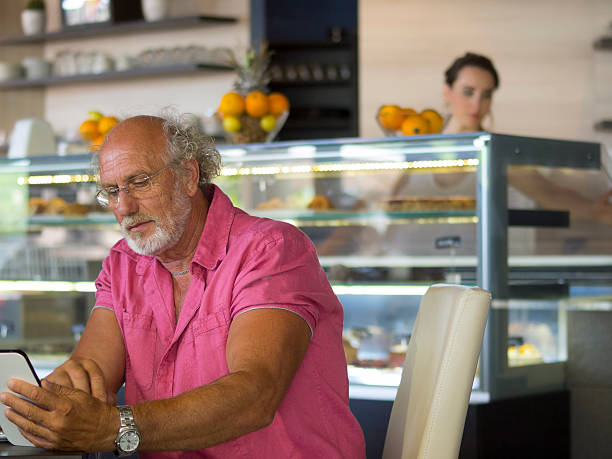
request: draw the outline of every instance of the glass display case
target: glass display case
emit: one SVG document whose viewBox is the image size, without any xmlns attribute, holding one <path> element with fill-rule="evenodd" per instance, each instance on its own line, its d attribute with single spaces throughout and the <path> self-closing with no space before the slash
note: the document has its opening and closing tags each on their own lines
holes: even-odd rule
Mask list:
<svg viewBox="0 0 612 459">
<path fill-rule="evenodd" d="M 608 156 L 596 143 L 518 137 L 486 133 L 445 136 L 425 136 L 378 139 L 340 139 L 221 147 L 223 170 L 216 182 L 238 206 L 250 213 L 293 223 L 311 238 L 345 313 L 343 338 L 353 398 L 393 399 L 421 296 L 431 283 L 445 282 L 479 286 L 492 292 L 493 302 L 473 391 L 474 400 L 487 400 L 563 388 L 566 354 L 566 311 L 572 308 L 609 307 L 612 294 L 612 241 L 608 236 L 612 217 L 605 213 L 606 194 L 612 187 L 606 164 Z M 2 189 L 0 237 L 0 348 L 26 348 L 34 357 L 35 364 L 44 374 L 65 358 L 77 341 L 93 304 L 94 280 L 110 247 L 121 237 L 113 215 L 95 206 L 95 178 L 89 172 L 89 155 L 0 159 L 0 185 Z"/>
</svg>

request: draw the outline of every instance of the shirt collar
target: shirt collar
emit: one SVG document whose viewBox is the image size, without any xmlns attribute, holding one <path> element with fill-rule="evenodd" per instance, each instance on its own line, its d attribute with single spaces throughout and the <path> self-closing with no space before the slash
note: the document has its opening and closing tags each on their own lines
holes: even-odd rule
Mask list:
<svg viewBox="0 0 612 459">
<path fill-rule="evenodd" d="M 228 196 L 222 192 L 220 188 L 215 185 L 210 185 L 210 189 L 209 200 L 210 204 L 207 215 L 205 225 L 192 261 L 197 263 L 203 267 L 210 270 L 215 268 L 219 262 L 223 259 L 227 252 L 230 229 L 234 219 L 235 209 Z"/>
</svg>

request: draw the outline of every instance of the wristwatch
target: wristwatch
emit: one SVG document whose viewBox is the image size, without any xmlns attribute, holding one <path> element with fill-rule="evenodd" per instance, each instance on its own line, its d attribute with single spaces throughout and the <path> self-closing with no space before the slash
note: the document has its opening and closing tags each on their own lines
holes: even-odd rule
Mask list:
<svg viewBox="0 0 612 459">
<path fill-rule="evenodd" d="M 135 424 L 132 410 L 130 406 L 125 405 L 117 407 L 120 415 L 120 427 L 115 442 L 116 450 L 114 455 L 121 457 L 130 455 L 136 452 L 140 442 L 140 434 Z"/>
</svg>

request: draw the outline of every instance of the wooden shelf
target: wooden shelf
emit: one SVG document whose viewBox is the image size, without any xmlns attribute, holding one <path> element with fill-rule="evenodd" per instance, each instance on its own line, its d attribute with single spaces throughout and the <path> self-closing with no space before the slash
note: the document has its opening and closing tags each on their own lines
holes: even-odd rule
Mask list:
<svg viewBox="0 0 612 459">
<path fill-rule="evenodd" d="M 172 18 L 150 22 L 143 20 L 109 24 L 92 24 L 68 27 L 56 32 L 26 36 L 26 35 L 0 37 L 0 45 L 27 44 L 91 37 L 103 35 L 114 35 L 160 31 L 158 30 L 197 27 L 208 25 L 217 25 L 237 22 L 238 18 L 221 16 L 194 16 L 192 17 L 186 17 Z"/>
<path fill-rule="evenodd" d="M 273 86 L 281 88 L 302 87 L 314 87 L 337 86 L 349 86 L 353 84 L 353 78 L 346 79 L 342 79 L 338 78 L 337 80 L 331 80 L 327 79 L 321 80 L 306 80 L 298 79 L 290 81 L 291 80 L 278 80 L 270 82 L 270 86 Z"/>
<path fill-rule="evenodd" d="M 0 83 L 0 90 L 19 89 L 42 87 L 69 84 L 116 80 L 138 78 L 164 76 L 175 74 L 186 74 L 207 71 L 233 71 L 232 67 L 227 65 L 207 64 L 187 64 L 183 65 L 178 65 L 159 67 L 145 67 L 132 69 L 124 71 L 114 71 L 97 74 L 87 74 L 59 77 L 50 77 L 46 78 L 29 80 L 25 79 L 6 81 Z"/>
<path fill-rule="evenodd" d="M 354 42 L 346 41 L 335 42 L 327 41 L 297 41 L 293 42 L 273 42 L 269 43 L 269 49 L 277 49 L 290 50 L 295 49 L 299 50 L 310 49 L 350 49 L 354 46 Z"/>
</svg>

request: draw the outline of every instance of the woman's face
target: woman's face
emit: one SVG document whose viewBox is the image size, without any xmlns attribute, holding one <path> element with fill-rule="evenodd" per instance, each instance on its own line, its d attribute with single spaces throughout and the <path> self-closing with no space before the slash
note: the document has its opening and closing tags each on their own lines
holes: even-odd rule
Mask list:
<svg viewBox="0 0 612 459">
<path fill-rule="evenodd" d="M 449 105 L 452 115 L 459 123 L 461 131 L 468 132 L 478 131 L 482 129 L 481 121 L 490 110 L 495 84 L 494 77 L 490 72 L 479 67 L 469 66 L 461 69 L 451 88 L 446 83 L 444 86 L 444 98 Z"/>
</svg>

